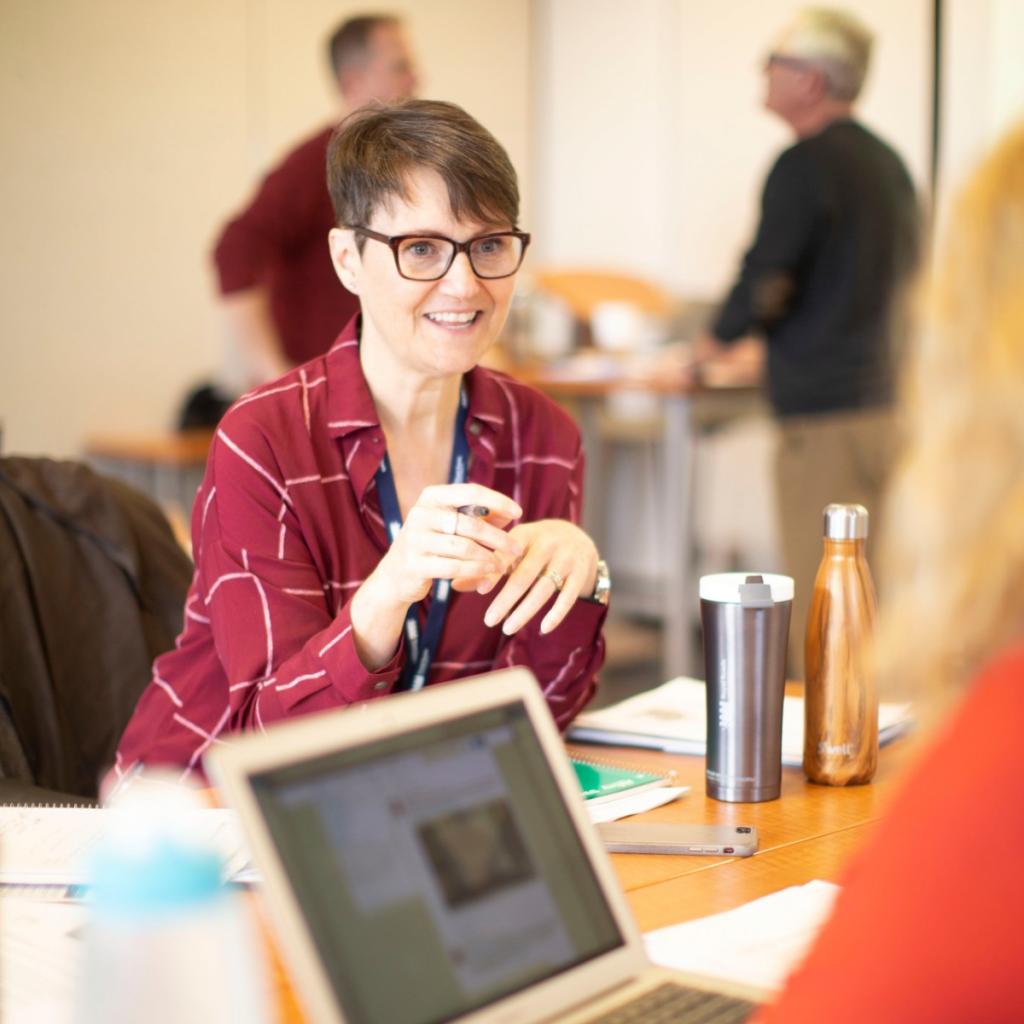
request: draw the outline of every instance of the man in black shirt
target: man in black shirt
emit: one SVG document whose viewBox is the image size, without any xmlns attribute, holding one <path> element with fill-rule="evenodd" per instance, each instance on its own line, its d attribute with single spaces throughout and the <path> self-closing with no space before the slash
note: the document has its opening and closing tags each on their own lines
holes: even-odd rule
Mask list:
<svg viewBox="0 0 1024 1024">
<path fill-rule="evenodd" d="M 916 258 L 919 216 L 912 182 L 898 154 L 853 118 L 853 107 L 867 71 L 872 36 L 857 20 L 842 12 L 817 9 L 802 13 L 782 36 L 766 62 L 766 107 L 792 126 L 798 141 L 779 156 L 764 186 L 760 224 L 737 279 L 707 335 L 698 341 L 698 358 L 712 355 L 719 347 L 757 330 L 766 337 L 769 393 L 781 427 L 776 473 L 784 558 L 796 590 L 791 627 L 790 671 L 802 676 L 804 627 L 815 571 L 821 555 L 821 512 L 828 502 L 860 502 L 876 517 L 895 442 L 893 413 L 894 359 L 901 293 Z"/>
</svg>

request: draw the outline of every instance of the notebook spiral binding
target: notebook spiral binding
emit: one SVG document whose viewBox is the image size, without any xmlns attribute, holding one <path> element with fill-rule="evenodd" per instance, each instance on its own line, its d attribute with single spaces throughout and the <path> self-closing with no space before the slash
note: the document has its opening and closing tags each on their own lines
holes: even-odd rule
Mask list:
<svg viewBox="0 0 1024 1024">
<path fill-rule="evenodd" d="M 570 761 L 598 769 L 610 769 L 645 774 L 657 778 L 665 780 L 670 783 L 675 781 L 678 773 L 673 769 L 666 771 L 656 770 L 634 763 L 621 762 L 588 757 L 580 757 L 573 753 L 568 754 Z"/>
</svg>

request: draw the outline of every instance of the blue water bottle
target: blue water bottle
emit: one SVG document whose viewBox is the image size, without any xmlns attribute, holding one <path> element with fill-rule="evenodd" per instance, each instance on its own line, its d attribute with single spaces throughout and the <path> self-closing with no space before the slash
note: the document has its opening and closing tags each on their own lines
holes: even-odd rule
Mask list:
<svg viewBox="0 0 1024 1024">
<path fill-rule="evenodd" d="M 204 810 L 196 795 L 177 786 L 150 783 L 127 795 L 107 813 L 111 822 L 92 859 L 88 914 L 76 1017 L 80 1024 L 182 1024 L 203 1021 L 267 1024 L 269 1018 L 265 965 L 256 920 L 240 893 L 224 883 L 222 860 L 201 823 Z"/>
</svg>

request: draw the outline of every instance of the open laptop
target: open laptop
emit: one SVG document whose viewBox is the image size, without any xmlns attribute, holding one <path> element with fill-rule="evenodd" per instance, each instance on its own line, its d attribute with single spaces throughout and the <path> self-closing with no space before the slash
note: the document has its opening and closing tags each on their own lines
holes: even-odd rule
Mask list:
<svg viewBox="0 0 1024 1024">
<path fill-rule="evenodd" d="M 528 670 L 517 668 L 297 720 L 211 748 L 205 767 L 241 818 L 300 1000 L 312 1021 L 376 1024 L 587 1022 L 663 1021 L 742 1022 L 765 993 L 671 972 L 650 964 L 604 849 L 590 821 L 559 735 L 538 685 Z M 700 1004 L 696 1009 L 668 1016 L 668 1003 L 681 999 Z"/>
</svg>

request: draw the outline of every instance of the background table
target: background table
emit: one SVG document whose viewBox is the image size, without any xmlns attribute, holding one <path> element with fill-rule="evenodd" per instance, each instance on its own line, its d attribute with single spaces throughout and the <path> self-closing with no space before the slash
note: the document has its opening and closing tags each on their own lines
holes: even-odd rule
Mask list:
<svg viewBox="0 0 1024 1024">
<path fill-rule="evenodd" d="M 659 587 L 646 580 L 631 593 L 627 575 L 615 572 L 615 607 L 657 616 L 663 621 L 661 676 L 666 679 L 695 673 L 694 628 L 698 606 L 697 588 L 692 569 L 693 547 L 694 442 L 703 425 L 765 410 L 761 389 L 748 379 L 710 386 L 699 382 L 685 372 L 634 371 L 625 363 L 621 373 L 590 377 L 570 364 L 529 363 L 508 367 L 511 373 L 571 408 L 580 427 L 586 459 L 586 482 L 582 524 L 601 549 L 607 536 L 605 516 L 607 488 L 606 449 L 602 420 L 607 397 L 632 391 L 658 398 L 661 410 L 657 435 L 662 451 L 664 471 L 659 488 L 659 518 L 664 527 L 658 543 L 664 558 L 664 575 Z"/>
<path fill-rule="evenodd" d="M 194 498 L 202 478 L 213 434 L 212 430 L 198 429 L 173 433 L 146 435 L 102 435 L 89 438 L 85 446 L 86 457 L 99 471 L 121 479 L 143 491 L 164 508 L 181 543 L 189 549 L 189 526 Z"/>
</svg>

